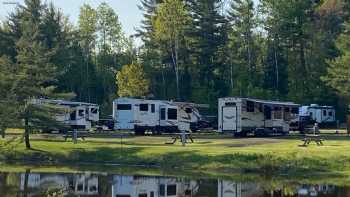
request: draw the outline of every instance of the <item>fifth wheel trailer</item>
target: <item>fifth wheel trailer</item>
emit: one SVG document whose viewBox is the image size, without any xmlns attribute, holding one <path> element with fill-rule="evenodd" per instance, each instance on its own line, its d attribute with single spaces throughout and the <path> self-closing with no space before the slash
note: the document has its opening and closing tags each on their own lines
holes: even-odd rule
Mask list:
<svg viewBox="0 0 350 197">
<path fill-rule="evenodd" d="M 201 117 L 195 105 L 191 103 L 177 102 L 162 100 L 134 99 L 136 98 L 120 98 L 113 101 L 113 112 L 114 126 L 116 130 L 134 130 L 136 134 L 143 134 L 147 131 L 151 131 L 155 133 L 185 131 L 189 131 L 198 121 Z"/>
<path fill-rule="evenodd" d="M 291 102 L 270 101 L 257 99 L 245 98 L 229 97 L 227 98 L 220 98 L 218 104 L 218 128 L 219 132 L 230 132 L 237 136 L 245 136 L 250 133 L 258 136 L 261 135 L 265 135 L 275 133 L 287 134 L 289 130 L 290 121 L 298 117 L 298 109 L 299 105 Z"/>
<path fill-rule="evenodd" d="M 73 129 L 82 129 L 87 130 L 91 129 L 93 125 L 97 123 L 99 120 L 99 106 L 91 103 L 77 102 L 63 100 L 41 99 L 38 99 L 34 100 L 35 105 L 36 104 L 45 104 L 56 105 L 62 108 L 64 110 L 61 112 L 55 117 L 57 121 L 61 122 L 65 125 L 69 126 Z"/>
</svg>

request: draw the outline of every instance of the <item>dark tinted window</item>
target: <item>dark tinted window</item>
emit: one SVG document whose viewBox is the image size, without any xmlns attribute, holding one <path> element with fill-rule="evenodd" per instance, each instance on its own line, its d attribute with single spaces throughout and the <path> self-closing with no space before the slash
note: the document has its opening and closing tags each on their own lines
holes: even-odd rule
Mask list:
<svg viewBox="0 0 350 197">
<path fill-rule="evenodd" d="M 161 120 L 165 120 L 166 118 L 166 113 L 165 108 L 163 108 L 161 109 L 160 118 Z"/>
<path fill-rule="evenodd" d="M 76 120 L 76 111 L 74 111 L 70 113 L 70 120 Z"/>
<path fill-rule="evenodd" d="M 162 197 L 163 196 L 165 195 L 165 185 L 164 184 L 160 184 L 159 193 Z"/>
<path fill-rule="evenodd" d="M 285 107 L 284 110 L 286 112 L 290 112 L 290 108 L 289 107 Z"/>
<path fill-rule="evenodd" d="M 185 111 L 187 113 L 192 113 L 193 112 L 192 108 L 186 108 Z"/>
<path fill-rule="evenodd" d="M 118 104 L 117 106 L 117 110 L 131 110 L 132 108 L 131 104 Z"/>
<path fill-rule="evenodd" d="M 154 113 L 155 113 L 155 104 L 151 104 L 151 112 Z"/>
<path fill-rule="evenodd" d="M 225 103 L 226 106 L 236 106 L 236 103 L 230 102 Z"/>
<path fill-rule="evenodd" d="M 254 103 L 255 102 L 249 101 L 246 102 L 247 106 L 247 112 L 254 112 Z"/>
<path fill-rule="evenodd" d="M 91 113 L 93 114 L 97 114 L 98 111 L 97 108 L 91 108 Z"/>
<path fill-rule="evenodd" d="M 150 197 L 155 197 L 153 190 L 151 193 L 150 191 Z"/>
<path fill-rule="evenodd" d="M 116 197 L 132 197 L 129 195 L 118 195 L 117 193 Z"/>
<path fill-rule="evenodd" d="M 80 115 L 78 116 L 84 116 L 84 111 L 86 110 L 79 110 L 78 114 Z"/>
<path fill-rule="evenodd" d="M 271 107 L 267 106 L 264 106 L 264 115 L 266 120 L 270 120 L 271 118 L 271 110 L 272 112 Z"/>
<path fill-rule="evenodd" d="M 325 110 L 323 110 L 323 116 L 326 116 L 327 115 L 327 111 Z"/>
<path fill-rule="evenodd" d="M 297 107 L 293 107 L 291 111 L 293 114 L 298 114 L 299 113 L 299 109 Z"/>
<path fill-rule="evenodd" d="M 168 196 L 172 196 L 176 195 L 176 185 L 168 185 L 167 188 L 167 194 Z"/>
<path fill-rule="evenodd" d="M 147 194 L 139 194 L 139 196 L 137 197 L 147 197 Z"/>
<path fill-rule="evenodd" d="M 330 115 L 328 116 L 333 116 L 333 112 L 331 111 L 330 110 L 328 114 Z"/>
<path fill-rule="evenodd" d="M 140 111 L 148 111 L 148 104 L 140 104 L 139 109 L 140 107 Z"/>
<path fill-rule="evenodd" d="M 177 109 L 173 109 L 169 108 L 168 111 L 168 119 L 171 120 L 177 120 Z"/>
</svg>

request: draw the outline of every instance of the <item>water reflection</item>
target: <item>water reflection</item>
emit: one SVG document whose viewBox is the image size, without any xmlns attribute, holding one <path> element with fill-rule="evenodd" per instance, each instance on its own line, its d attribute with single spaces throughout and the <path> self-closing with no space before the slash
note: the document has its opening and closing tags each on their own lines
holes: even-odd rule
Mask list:
<svg viewBox="0 0 350 197">
<path fill-rule="evenodd" d="M 29 197 L 52 196 L 69 196 L 92 197 L 96 196 L 109 197 L 284 197 L 311 196 L 323 197 L 326 196 L 334 197 L 349 196 L 347 187 L 340 187 L 324 184 L 320 184 L 312 185 L 308 184 L 302 185 L 287 183 L 289 184 L 279 184 L 274 183 L 274 186 L 265 182 L 261 183 L 257 182 L 246 182 L 211 179 L 192 179 L 177 177 L 134 176 L 126 175 L 90 174 L 91 173 L 77 174 L 43 173 L 32 173 L 28 171 L 25 173 L 16 174 L 12 173 L 0 173 L 0 197 Z"/>
</svg>

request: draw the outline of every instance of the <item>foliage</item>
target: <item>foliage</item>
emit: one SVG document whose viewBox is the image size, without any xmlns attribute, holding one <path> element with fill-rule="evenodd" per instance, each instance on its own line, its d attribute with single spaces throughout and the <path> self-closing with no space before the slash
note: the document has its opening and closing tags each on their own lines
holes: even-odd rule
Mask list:
<svg viewBox="0 0 350 197">
<path fill-rule="evenodd" d="M 142 97 L 146 96 L 149 92 L 149 81 L 146 77 L 144 72 L 142 66 L 138 64 L 129 64 L 131 65 L 126 65 L 117 73 L 116 77 L 116 81 L 118 88 L 118 93 L 117 93 L 119 97 Z"/>
<path fill-rule="evenodd" d="M 328 68 L 328 72 L 327 74 L 323 79 L 327 84 L 336 90 L 340 94 L 344 96 L 349 97 L 350 95 L 350 22 L 348 22 L 345 29 L 344 33 L 343 33 L 338 37 L 337 42 L 337 46 L 340 51 L 341 55 L 333 60 L 329 60 L 330 67 Z"/>
</svg>

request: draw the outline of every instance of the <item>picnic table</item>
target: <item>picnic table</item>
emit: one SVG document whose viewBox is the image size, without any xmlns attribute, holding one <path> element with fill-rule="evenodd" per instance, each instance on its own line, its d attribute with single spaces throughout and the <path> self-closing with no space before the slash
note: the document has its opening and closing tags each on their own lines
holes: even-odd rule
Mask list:
<svg viewBox="0 0 350 197">
<path fill-rule="evenodd" d="M 77 132 L 77 139 L 80 138 L 84 141 L 85 141 L 85 138 L 88 137 L 89 133 L 85 131 L 81 131 Z M 72 138 L 73 140 L 74 136 L 74 132 L 70 131 L 66 133 L 63 135 L 63 137 L 65 140 L 66 142 L 68 138 Z"/>
<path fill-rule="evenodd" d="M 166 143 L 167 144 L 175 144 L 177 140 L 178 140 L 184 144 L 189 143 L 188 140 L 192 143 L 194 143 L 194 139 L 193 138 L 192 133 L 174 133 L 171 138 L 174 141 Z M 183 142 L 182 134 L 183 135 L 185 135 L 185 139 L 184 139 L 185 141 Z"/>
<path fill-rule="evenodd" d="M 309 135 L 305 135 L 305 137 L 301 140 L 304 142 L 303 146 L 307 146 L 308 145 L 312 142 L 314 142 L 319 146 L 323 145 L 323 143 L 324 139 L 319 135 L 315 134 L 311 134 Z"/>
</svg>

